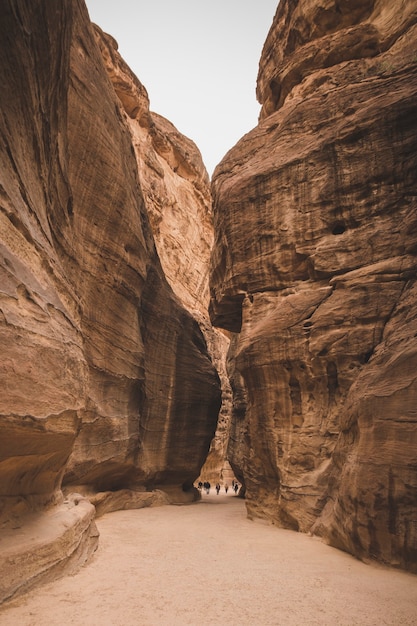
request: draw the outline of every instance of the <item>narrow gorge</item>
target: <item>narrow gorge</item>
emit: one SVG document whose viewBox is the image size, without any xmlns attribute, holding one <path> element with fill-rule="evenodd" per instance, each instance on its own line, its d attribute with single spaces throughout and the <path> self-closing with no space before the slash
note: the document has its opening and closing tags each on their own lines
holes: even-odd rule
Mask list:
<svg viewBox="0 0 417 626">
<path fill-rule="evenodd" d="M 248 516 L 318 537 L 354 556 L 417 573 L 417 246 L 417 9 L 414 0 L 280 0 L 260 61 L 256 95 L 261 106 L 259 124 L 230 149 L 209 180 L 198 147 L 150 107 L 147 91 L 120 56 L 116 40 L 91 23 L 84 0 L 67 0 L 56 6 L 43 0 L 4 0 L 0 9 L 0 114 L 0 343 L 2 350 L 0 408 L 0 603 L 43 582 L 74 571 L 89 560 L 99 540 L 94 517 L 116 509 L 191 503 L 200 497 L 194 485 L 204 467 L 215 476 L 227 460 L 243 488 Z"/>
</svg>

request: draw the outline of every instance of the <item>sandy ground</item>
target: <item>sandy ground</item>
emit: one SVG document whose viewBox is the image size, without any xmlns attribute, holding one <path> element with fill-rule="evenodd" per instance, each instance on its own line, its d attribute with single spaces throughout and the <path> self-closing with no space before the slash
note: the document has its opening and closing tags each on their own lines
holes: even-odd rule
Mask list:
<svg viewBox="0 0 417 626">
<path fill-rule="evenodd" d="M 361 563 L 348 555 L 325 545 L 318 539 L 247 520 L 243 500 L 229 495 L 212 493 L 197 504 L 177 507 L 171 506 L 111 513 L 98 520 L 100 545 L 92 561 L 77 574 L 46 585 L 0 609 L 0 626 L 65 626 L 75 624 L 79 626 L 299 626 L 384 626 L 417 626 L 417 576 Z"/>
</svg>

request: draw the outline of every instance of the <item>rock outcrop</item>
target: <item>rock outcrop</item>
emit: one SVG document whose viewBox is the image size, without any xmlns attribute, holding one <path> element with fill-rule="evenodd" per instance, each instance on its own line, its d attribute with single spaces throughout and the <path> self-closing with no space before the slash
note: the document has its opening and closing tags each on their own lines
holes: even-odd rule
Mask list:
<svg viewBox="0 0 417 626">
<path fill-rule="evenodd" d="M 202 316 L 208 317 L 209 288 L 208 279 L 210 253 L 213 241 L 213 230 L 210 182 L 199 151 L 193 142 L 178 132 L 171 122 L 150 110 L 150 103 L 146 90 L 119 54 L 117 42 L 95 25 L 96 38 L 110 80 L 116 93 L 132 137 L 138 168 L 141 187 L 159 257 L 168 281 L 181 302 L 192 312 L 198 311 Z"/>
<path fill-rule="evenodd" d="M 95 25 L 96 39 L 110 79 L 121 105 L 121 111 L 129 128 L 137 162 L 141 187 L 157 250 L 166 278 L 183 305 L 198 322 L 206 341 L 209 354 L 220 376 L 222 392 L 222 403 L 215 436 L 212 441 L 207 459 L 201 473 L 217 480 L 225 463 L 230 427 L 231 405 L 231 391 L 226 369 L 226 358 L 229 342 L 228 335 L 212 327 L 208 316 L 209 296 L 209 275 L 210 256 L 214 236 L 210 182 L 199 151 L 193 142 L 179 133 L 169 121 L 150 110 L 150 103 L 146 90 L 119 54 L 117 41 Z"/>
<path fill-rule="evenodd" d="M 69 492 L 131 492 L 139 506 L 149 503 L 149 492 L 155 489 L 155 502 L 165 501 L 160 489 L 173 501 L 183 498 L 183 490 L 191 487 L 204 461 L 215 430 L 220 403 L 220 384 L 197 320 L 186 310 L 167 282 L 156 249 L 132 137 L 123 107 L 141 107 L 141 100 L 130 102 L 110 81 L 83 0 L 72 0 L 56 7 L 42 0 L 15 2 L 6 0 L 0 10 L 1 61 L 0 234 L 0 325 L 2 352 L 0 409 L 2 428 L 0 443 L 0 521 L 5 533 L 29 523 L 33 515 L 53 517 L 60 507 L 65 514 L 61 485 Z M 96 543 L 92 506 L 87 503 L 76 510 L 84 513 L 84 523 L 71 511 L 66 524 L 73 527 L 74 547 L 85 536 L 85 559 Z M 67 541 L 54 542 L 53 560 L 61 562 L 72 553 Z M 204 181 L 204 169 L 196 151 L 181 167 L 197 169 L 196 179 Z M 159 141 L 163 143 L 175 131 L 155 115 Z M 3 599 L 24 586 L 23 580 L 3 580 Z M 196 289 L 205 290 L 203 277 Z M 29 576 L 37 581 L 36 566 Z"/>
<path fill-rule="evenodd" d="M 216 238 L 212 258 L 210 309 L 213 323 L 239 335 L 233 340 L 233 387 L 236 394 L 230 453 L 231 464 L 244 479 L 249 515 L 263 517 L 285 527 L 317 533 L 336 546 L 359 556 L 417 571 L 417 381 L 416 256 L 417 210 L 417 8 L 414 1 L 281 0 L 261 57 L 257 94 L 262 106 L 259 126 L 242 138 L 215 170 L 213 182 Z"/>
</svg>

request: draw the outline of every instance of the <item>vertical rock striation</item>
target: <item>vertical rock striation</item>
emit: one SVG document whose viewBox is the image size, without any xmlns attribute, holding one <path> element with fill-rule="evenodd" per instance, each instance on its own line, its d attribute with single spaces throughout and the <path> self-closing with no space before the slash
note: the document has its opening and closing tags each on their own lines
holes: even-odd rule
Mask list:
<svg viewBox="0 0 417 626">
<path fill-rule="evenodd" d="M 138 168 L 137 151 L 146 156 L 147 150 L 134 145 L 131 124 L 135 120 L 151 124 L 146 91 L 120 58 L 110 62 L 116 55 L 113 40 L 88 24 L 89 47 L 94 47 L 103 85 L 95 77 L 92 95 L 76 85 L 69 96 L 74 98 L 73 110 L 81 112 L 74 116 L 74 141 L 75 159 L 81 176 L 90 175 L 84 165 L 86 153 L 91 164 L 104 161 L 97 176 L 97 187 L 91 184 L 85 192 L 85 185 L 76 180 L 73 186 L 84 194 L 80 201 L 88 214 L 97 205 L 96 219 L 108 227 L 98 229 L 93 255 L 100 262 L 91 286 L 84 282 L 89 295 L 92 287 L 98 294 L 90 301 L 95 305 L 103 299 L 110 304 L 99 315 L 109 317 L 91 325 L 91 392 L 65 479 L 65 483 L 93 485 L 97 490 L 112 490 L 121 486 L 143 484 L 149 489 L 170 482 L 172 486 L 192 483 L 196 470 L 203 462 L 215 429 L 219 400 L 218 380 L 198 325 L 168 286 L 157 256 L 143 189 L 147 187 L 146 174 Z M 88 83 L 93 69 L 80 50 L 72 48 L 72 66 L 81 86 Z M 85 128 L 85 144 L 78 138 L 82 118 L 89 124 L 95 115 L 102 124 L 103 142 L 91 141 Z M 112 157 L 113 141 L 107 146 L 110 119 L 124 142 L 116 152 L 117 162 Z M 110 108 L 108 112 L 97 112 L 97 101 Z M 99 95 L 103 91 L 110 93 L 106 103 Z M 82 236 L 76 236 L 76 244 L 82 246 Z M 103 195 L 111 200 L 102 206 Z M 110 148 L 110 163 L 104 160 Z M 103 279 L 107 275 L 109 279 L 108 290 Z M 200 161 L 200 178 L 204 169 Z M 84 339 L 90 338 L 90 328 Z M 106 214 L 100 218 L 102 207 Z"/>
<path fill-rule="evenodd" d="M 212 257 L 210 310 L 213 323 L 239 334 L 234 343 L 235 422 L 232 431 L 231 460 L 245 479 L 248 514 L 266 518 L 285 527 L 318 533 L 331 543 L 362 558 L 372 558 L 416 572 L 417 526 L 416 322 L 415 277 L 416 273 L 417 185 L 417 11 L 414 2 L 307 0 L 296 2 L 281 0 L 261 57 L 257 94 L 262 106 L 259 124 L 229 152 L 214 173 L 215 241 Z"/>
<path fill-rule="evenodd" d="M 209 178 L 198 149 L 192 141 L 184 136 L 166 119 L 150 110 L 150 103 L 146 90 L 119 54 L 117 42 L 95 25 L 95 35 L 108 75 L 118 99 L 122 113 L 129 128 L 137 162 L 141 188 L 160 260 L 168 281 L 179 298 L 191 312 L 198 311 L 206 317 L 209 298 L 208 278 L 210 253 L 213 239 L 211 196 Z"/>
<path fill-rule="evenodd" d="M 81 563 L 96 545 L 92 505 L 78 497 L 63 501 L 61 486 L 63 479 L 67 489 L 102 490 L 166 488 L 176 500 L 198 475 L 215 430 L 220 402 L 219 380 L 197 321 L 183 306 L 166 280 L 154 243 L 130 129 L 108 76 L 83 0 L 71 0 L 55 8 L 43 0 L 15 2 L 5 0 L 0 10 L 1 61 L 0 130 L 0 327 L 2 352 L 0 410 L 1 420 L 0 457 L 0 521 L 8 540 L 13 541 L 13 529 L 31 523 L 44 515 L 59 527 L 66 529 L 67 538 L 51 542 L 39 561 L 17 577 L 11 566 L 20 557 L 11 549 L 7 551 L 9 561 L 1 563 L 2 578 L 1 599 L 11 596 L 53 570 L 65 568 L 65 559 Z M 205 174 L 200 163 L 200 179 Z"/>
<path fill-rule="evenodd" d="M 119 101 L 121 112 L 129 128 L 137 162 L 140 183 L 156 246 L 166 278 L 183 305 L 198 322 L 205 338 L 210 356 L 220 376 L 223 399 L 215 437 L 212 441 L 204 472 L 219 476 L 224 464 L 230 427 L 231 392 L 226 370 L 225 356 L 228 348 L 229 340 L 224 333 L 212 327 L 208 316 L 209 294 L 208 276 L 213 238 L 212 205 L 209 179 L 198 150 L 194 143 L 183 135 L 167 120 L 151 111 L 147 92 L 119 54 L 117 42 L 95 25 L 95 35 L 107 72 Z"/>
</svg>

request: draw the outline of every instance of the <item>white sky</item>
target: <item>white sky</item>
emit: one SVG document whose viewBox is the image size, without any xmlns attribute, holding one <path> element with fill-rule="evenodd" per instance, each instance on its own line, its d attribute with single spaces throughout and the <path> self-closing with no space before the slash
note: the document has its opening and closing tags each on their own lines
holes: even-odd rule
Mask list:
<svg viewBox="0 0 417 626">
<path fill-rule="evenodd" d="M 146 88 L 150 97 L 151 110 L 165 117 L 175 125 L 178 130 L 197 144 L 210 175 L 227 151 L 247 132 L 256 126 L 260 107 L 256 100 L 256 82 L 261 51 L 278 5 L 277 0 L 86 0 L 91 20 L 115 38 L 118 42 L 121 55 Z"/>
</svg>

